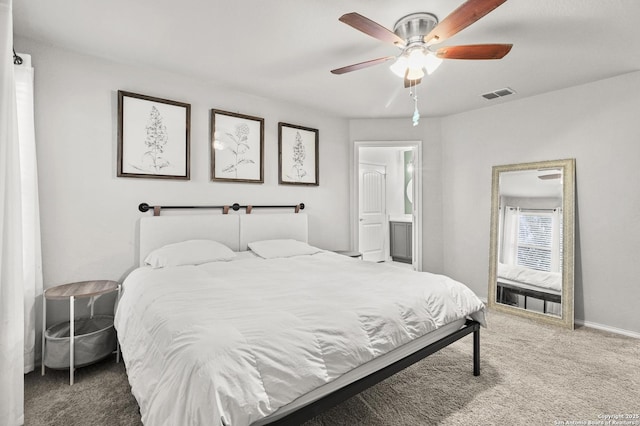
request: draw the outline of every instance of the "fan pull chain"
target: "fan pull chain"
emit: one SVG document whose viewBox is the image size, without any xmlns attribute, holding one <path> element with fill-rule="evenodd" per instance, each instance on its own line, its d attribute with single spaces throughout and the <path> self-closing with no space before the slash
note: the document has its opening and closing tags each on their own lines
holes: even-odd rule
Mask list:
<svg viewBox="0 0 640 426">
<path fill-rule="evenodd" d="M 410 81 L 410 95 L 414 100 L 414 112 L 412 118 L 412 122 L 414 127 L 418 125 L 419 124 L 420 114 L 418 110 L 418 97 L 416 87 L 416 85 L 414 81 Z M 412 90 L 411 83 L 413 82 L 413 88 Z"/>
</svg>

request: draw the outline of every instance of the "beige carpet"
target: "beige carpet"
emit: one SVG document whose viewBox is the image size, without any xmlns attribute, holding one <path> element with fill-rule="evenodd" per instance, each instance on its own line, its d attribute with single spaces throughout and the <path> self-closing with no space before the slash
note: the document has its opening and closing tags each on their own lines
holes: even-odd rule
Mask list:
<svg viewBox="0 0 640 426">
<path fill-rule="evenodd" d="M 539 324 L 505 314 L 490 312 L 489 327 L 481 330 L 481 377 L 472 376 L 472 337 L 467 337 L 308 422 L 306 426 L 361 425 L 541 425 L 559 422 L 596 422 L 606 415 L 640 415 L 640 340 L 584 328 L 570 331 Z M 49 370 L 43 378 L 39 372 L 31 373 L 25 377 L 25 425 L 140 425 L 137 403 L 130 392 L 123 364 L 108 360 L 98 364 L 77 370 L 75 386 L 68 387 L 68 372 Z M 631 420 L 640 426 L 640 419 Z"/>
</svg>

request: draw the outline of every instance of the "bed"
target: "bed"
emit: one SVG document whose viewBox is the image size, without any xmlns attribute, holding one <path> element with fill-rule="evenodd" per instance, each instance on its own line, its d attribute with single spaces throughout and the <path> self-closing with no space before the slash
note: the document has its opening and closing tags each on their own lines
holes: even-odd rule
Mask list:
<svg viewBox="0 0 640 426">
<path fill-rule="evenodd" d="M 404 270 L 358 260 L 307 245 L 307 215 L 295 214 L 159 216 L 140 219 L 140 266 L 125 279 L 114 322 L 132 391 L 138 402 L 143 423 L 150 425 L 233 425 L 298 424 L 468 334 L 473 333 L 473 373 L 479 375 L 479 328 L 485 324 L 485 306 L 467 287 L 445 276 Z M 234 255 L 216 253 L 208 258 L 197 244 L 214 244 L 227 246 Z M 197 260 L 183 259 L 170 263 L 176 257 L 201 256 Z"/>
<path fill-rule="evenodd" d="M 527 309 L 527 301 L 529 297 L 535 298 L 543 301 L 543 313 L 547 313 L 547 302 L 561 303 L 562 285 L 562 274 L 558 272 L 550 272 L 540 271 L 520 266 L 498 263 L 497 274 L 497 288 L 498 292 L 497 299 L 500 303 L 510 303 L 510 295 L 521 295 L 524 299 L 524 309 Z"/>
</svg>

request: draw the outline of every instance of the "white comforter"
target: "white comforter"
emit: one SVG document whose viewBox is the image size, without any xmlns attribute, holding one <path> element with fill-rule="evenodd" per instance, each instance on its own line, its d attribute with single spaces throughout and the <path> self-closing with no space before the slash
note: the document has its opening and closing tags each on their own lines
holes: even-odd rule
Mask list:
<svg viewBox="0 0 640 426">
<path fill-rule="evenodd" d="M 315 388 L 372 359 L 454 320 L 470 316 L 484 324 L 484 305 L 467 287 L 445 276 L 409 271 L 353 259 L 328 252 L 318 254 L 267 260 L 256 258 L 159 269 L 140 268 L 132 272 L 125 282 L 115 321 L 132 391 L 138 401 L 143 422 L 149 425 L 248 425 Z"/>
</svg>

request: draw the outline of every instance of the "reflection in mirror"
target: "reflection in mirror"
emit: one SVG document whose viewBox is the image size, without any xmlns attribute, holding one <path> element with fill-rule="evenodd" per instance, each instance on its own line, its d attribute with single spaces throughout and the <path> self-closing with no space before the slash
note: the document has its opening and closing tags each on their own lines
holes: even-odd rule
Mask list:
<svg viewBox="0 0 640 426">
<path fill-rule="evenodd" d="M 573 240 L 574 160 L 561 160 L 556 161 L 494 167 L 493 174 L 491 254 L 489 305 L 501 310 L 508 310 L 526 316 L 560 324 L 573 328 Z"/>
</svg>

